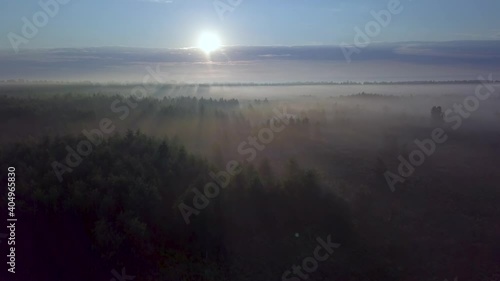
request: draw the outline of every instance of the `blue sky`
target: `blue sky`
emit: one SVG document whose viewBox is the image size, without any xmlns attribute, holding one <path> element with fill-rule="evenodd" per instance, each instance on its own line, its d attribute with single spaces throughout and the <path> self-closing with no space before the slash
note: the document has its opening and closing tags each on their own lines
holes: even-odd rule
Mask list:
<svg viewBox="0 0 500 281">
<path fill-rule="evenodd" d="M 384 10 L 390 0 L 245 0 L 222 20 L 218 16 L 212 0 L 173 0 L 173 3 L 161 3 L 165 0 L 71 0 L 67 5 L 61 5 L 60 11 L 22 48 L 88 47 L 113 46 L 160 48 L 176 48 L 194 46 L 202 30 L 212 30 L 218 33 L 226 45 L 249 45 L 258 46 L 281 45 L 330 45 L 353 42 L 355 26 L 363 27 L 371 18 L 370 11 Z M 390 24 L 381 31 L 374 41 L 383 42 L 473 40 L 485 40 L 500 39 L 500 0 L 400 0 L 404 9 L 399 15 L 394 15 Z M 7 35 L 10 31 L 21 35 L 22 22 L 21 17 L 25 16 L 29 18 L 41 8 L 36 1 L 1 0 L 0 5 L 0 48 L 11 48 Z"/>
<path fill-rule="evenodd" d="M 221 19 L 214 6 L 215 1 L 235 3 L 239 0 L 172 0 L 112 0 L 0 0 L 0 79 L 60 80 L 75 81 L 141 81 L 147 66 L 161 66 L 167 73 L 165 81 L 206 82 L 277 82 L 300 81 L 383 81 L 476 79 L 479 74 L 492 73 L 498 79 L 500 72 L 500 0 L 399 0 L 403 11 L 392 15 L 391 21 L 370 39 L 369 44 L 347 56 L 342 44 L 355 44 L 356 27 L 363 29 L 373 18 L 372 13 L 387 9 L 389 2 L 398 0 L 244 0 Z M 13 34 L 23 36 L 23 16 L 33 22 L 33 16 L 42 12 L 39 2 L 47 3 L 70 1 L 59 9 L 35 35 L 22 43 L 17 54 L 9 41 Z M 178 49 L 188 47 L 196 47 L 199 36 L 205 31 L 217 32 L 225 46 L 208 56 L 196 49 Z"/>
</svg>

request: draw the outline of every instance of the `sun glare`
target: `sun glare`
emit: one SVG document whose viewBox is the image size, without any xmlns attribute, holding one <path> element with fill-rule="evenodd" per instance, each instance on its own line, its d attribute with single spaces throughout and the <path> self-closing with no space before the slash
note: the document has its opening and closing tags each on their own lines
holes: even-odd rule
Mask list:
<svg viewBox="0 0 500 281">
<path fill-rule="evenodd" d="M 221 41 L 217 34 L 209 32 L 204 32 L 206 33 L 201 34 L 200 39 L 199 37 L 198 48 L 199 48 L 207 54 L 209 54 L 214 51 L 220 48 L 221 46 Z"/>
</svg>

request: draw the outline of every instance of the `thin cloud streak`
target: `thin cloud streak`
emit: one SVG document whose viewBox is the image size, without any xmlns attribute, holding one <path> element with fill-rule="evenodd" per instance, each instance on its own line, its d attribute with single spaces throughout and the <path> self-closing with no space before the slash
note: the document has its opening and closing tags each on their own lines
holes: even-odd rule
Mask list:
<svg viewBox="0 0 500 281">
<path fill-rule="evenodd" d="M 351 64 L 347 64 L 340 46 L 273 46 L 269 47 L 241 46 L 224 47 L 221 51 L 212 53 L 210 60 L 197 48 L 178 49 L 110 47 L 42 49 L 24 50 L 16 56 L 7 51 L 0 51 L 0 63 L 4 66 L 0 71 L 0 80 L 12 79 L 47 80 L 65 80 L 76 81 L 89 80 L 98 82 L 115 81 L 137 81 L 142 69 L 146 66 L 159 64 L 168 70 L 174 80 L 186 82 L 261 82 L 306 81 L 376 81 L 473 79 L 476 72 L 483 71 L 500 74 L 500 41 L 459 41 L 455 42 L 435 42 L 381 43 L 373 44 L 356 57 Z"/>
</svg>

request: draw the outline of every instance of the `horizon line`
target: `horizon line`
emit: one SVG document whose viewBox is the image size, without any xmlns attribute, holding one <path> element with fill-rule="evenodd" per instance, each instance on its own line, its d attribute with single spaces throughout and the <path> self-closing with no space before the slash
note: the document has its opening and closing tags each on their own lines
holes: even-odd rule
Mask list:
<svg viewBox="0 0 500 281">
<path fill-rule="evenodd" d="M 156 47 L 134 46 L 110 45 L 104 45 L 100 46 L 86 46 L 72 47 L 68 46 L 64 47 L 63 46 L 57 47 L 48 47 L 26 48 L 19 48 L 19 51 L 41 50 L 62 49 L 75 49 L 98 48 L 119 48 L 142 49 L 155 49 L 176 50 L 197 49 L 199 48 L 195 46 L 179 47 Z M 438 41 L 440 40 L 428 41 L 417 40 L 401 41 L 386 41 L 372 42 L 371 44 L 377 45 L 390 44 L 395 44 L 428 43 L 432 43 L 475 42 L 500 42 L 500 39 L 466 39 L 462 40 L 446 40 Z M 244 47 L 313 47 L 340 47 L 345 43 L 337 43 L 335 44 L 311 44 L 283 45 L 276 44 L 274 45 L 222 45 L 221 48 Z M 12 50 L 12 48 L 6 47 L 0 47 L 0 51 Z"/>
<path fill-rule="evenodd" d="M 500 83 L 500 80 L 484 81 L 475 79 L 467 80 L 416 80 L 394 81 L 351 81 L 349 80 L 337 82 L 331 81 L 299 81 L 277 82 L 214 82 L 206 83 L 184 82 L 149 83 L 133 82 L 121 82 L 113 81 L 105 82 L 83 81 L 66 81 L 44 80 L 11 79 L 10 79 L 6 80 L 0 80 L 0 86 L 9 85 L 15 85 L 19 86 L 26 85 L 76 85 L 109 86 L 128 86 L 141 84 L 152 85 L 174 86 L 178 85 L 189 86 L 296 86 L 319 85 L 398 85 L 411 84 L 415 85 L 424 84 L 472 84 L 481 82 L 482 83 L 493 84 Z"/>
</svg>

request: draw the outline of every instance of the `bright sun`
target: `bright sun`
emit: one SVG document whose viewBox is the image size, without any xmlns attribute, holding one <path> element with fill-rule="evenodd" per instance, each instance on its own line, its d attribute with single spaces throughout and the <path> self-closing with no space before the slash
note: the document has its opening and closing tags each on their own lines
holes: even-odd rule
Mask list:
<svg viewBox="0 0 500 281">
<path fill-rule="evenodd" d="M 217 34 L 209 32 L 204 32 L 199 38 L 198 44 L 198 48 L 199 48 L 207 54 L 209 54 L 214 51 L 220 48 L 221 46 L 221 41 Z"/>
</svg>

